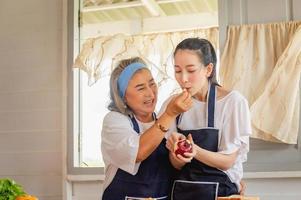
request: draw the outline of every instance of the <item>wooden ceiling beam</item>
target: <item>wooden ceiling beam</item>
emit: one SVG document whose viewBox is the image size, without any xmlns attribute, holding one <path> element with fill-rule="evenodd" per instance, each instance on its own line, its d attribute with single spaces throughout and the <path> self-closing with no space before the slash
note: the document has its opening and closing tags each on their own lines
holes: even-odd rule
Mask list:
<svg viewBox="0 0 301 200">
<path fill-rule="evenodd" d="M 207 0 L 203 0 L 203 1 L 206 6 L 206 10 L 209 10 L 210 12 L 214 12 L 213 6 L 212 5 L 212 1 L 211 3 Z"/>
<path fill-rule="evenodd" d="M 164 12 L 155 0 L 141 0 L 142 3 L 149 12 L 153 17 L 166 16 L 165 12 Z"/>
<path fill-rule="evenodd" d="M 140 1 L 132 1 L 130 2 L 125 2 L 110 4 L 95 6 L 84 6 L 81 10 L 81 12 L 93 12 L 98 11 L 109 10 L 121 8 L 129 8 L 143 6 L 145 5 Z M 160 0 L 156 1 L 152 0 L 153 1 L 157 4 L 160 4 L 173 3 L 186 1 L 188 0 Z"/>
</svg>

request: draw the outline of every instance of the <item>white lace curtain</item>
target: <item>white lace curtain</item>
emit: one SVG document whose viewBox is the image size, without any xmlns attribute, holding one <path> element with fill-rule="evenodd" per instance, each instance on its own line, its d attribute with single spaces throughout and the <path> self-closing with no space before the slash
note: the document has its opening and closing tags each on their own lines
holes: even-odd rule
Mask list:
<svg viewBox="0 0 301 200">
<path fill-rule="evenodd" d="M 168 71 L 173 68 L 169 63 L 172 57 L 173 50 L 178 43 L 184 39 L 190 37 L 196 37 L 205 38 L 211 41 L 215 48 L 218 48 L 218 27 L 212 27 L 214 28 L 200 29 L 190 31 L 174 32 L 151 34 L 143 34 L 130 36 L 121 34 L 110 36 L 100 37 L 88 39 L 84 44 L 80 52 L 75 61 L 74 66 L 75 68 L 79 68 L 87 73 L 89 80 L 89 85 L 91 85 L 101 77 L 109 74 L 118 60 L 138 56 L 143 58 L 150 63 L 151 67 L 155 67 L 161 77 L 159 81 L 162 80 L 168 76 L 167 70 Z"/>
<path fill-rule="evenodd" d="M 269 141 L 296 144 L 297 142 L 299 123 L 299 105 L 300 101 L 299 90 L 299 86 L 301 67 L 301 22 L 290 22 L 284 23 L 232 26 L 228 27 L 228 35 L 221 61 L 220 77 L 222 85 L 230 89 L 234 89 L 238 90 L 246 96 L 249 101 L 251 111 L 253 132 L 252 137 Z"/>
</svg>

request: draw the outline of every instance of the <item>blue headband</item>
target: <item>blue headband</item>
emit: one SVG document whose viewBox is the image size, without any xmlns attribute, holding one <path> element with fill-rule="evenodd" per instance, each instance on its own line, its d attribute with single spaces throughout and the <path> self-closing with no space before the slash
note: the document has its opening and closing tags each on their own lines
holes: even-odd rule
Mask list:
<svg viewBox="0 0 301 200">
<path fill-rule="evenodd" d="M 127 89 L 128 85 L 128 84 L 130 80 L 137 70 L 141 69 L 146 68 L 145 64 L 137 62 L 135 62 L 125 67 L 125 68 L 120 75 L 117 82 L 118 84 L 119 94 L 122 99 L 124 98 L 126 89 Z"/>
</svg>

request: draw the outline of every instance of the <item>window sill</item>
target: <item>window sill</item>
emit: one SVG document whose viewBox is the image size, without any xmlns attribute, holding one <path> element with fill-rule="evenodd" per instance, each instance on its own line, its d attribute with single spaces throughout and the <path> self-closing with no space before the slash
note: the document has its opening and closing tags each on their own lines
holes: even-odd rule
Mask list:
<svg viewBox="0 0 301 200">
<path fill-rule="evenodd" d="M 103 181 L 105 176 L 103 175 L 86 175 L 82 174 L 84 175 L 67 175 L 67 181 L 74 182 L 92 181 Z"/>
<path fill-rule="evenodd" d="M 245 172 L 243 178 L 244 179 L 256 179 L 273 178 L 300 178 L 301 176 L 301 171 L 272 171 L 270 172 Z"/>
</svg>

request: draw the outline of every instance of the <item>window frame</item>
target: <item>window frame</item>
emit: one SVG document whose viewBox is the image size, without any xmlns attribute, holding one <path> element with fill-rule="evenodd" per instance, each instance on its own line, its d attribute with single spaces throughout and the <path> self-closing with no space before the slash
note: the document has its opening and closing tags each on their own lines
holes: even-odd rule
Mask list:
<svg viewBox="0 0 301 200">
<path fill-rule="evenodd" d="M 75 162 L 80 162 L 77 160 L 77 154 L 79 150 L 79 140 L 78 138 L 80 133 L 75 133 L 76 130 L 79 130 L 79 122 L 75 124 L 75 118 L 79 119 L 78 115 L 75 111 L 75 106 L 79 108 L 79 101 L 75 100 L 75 96 L 77 91 L 74 89 L 80 90 L 79 82 L 80 78 L 80 72 L 76 73 L 73 70 L 74 57 L 78 54 L 79 50 L 80 39 L 79 22 L 80 6 L 81 0 L 68 0 L 67 25 L 67 175 L 78 175 L 82 174 L 93 175 L 104 175 L 104 167 L 85 167 L 75 166 Z"/>
</svg>

